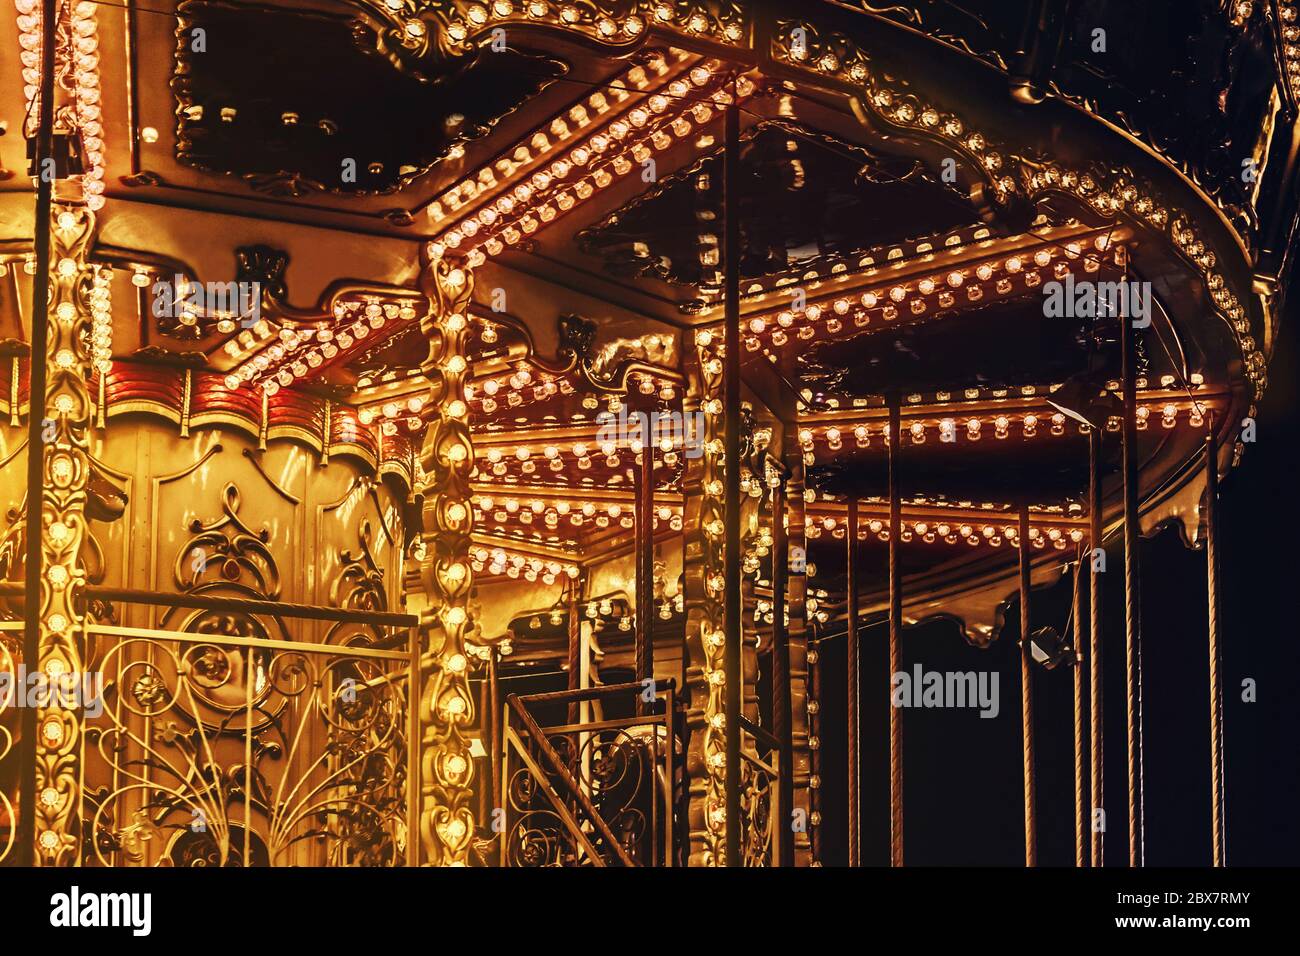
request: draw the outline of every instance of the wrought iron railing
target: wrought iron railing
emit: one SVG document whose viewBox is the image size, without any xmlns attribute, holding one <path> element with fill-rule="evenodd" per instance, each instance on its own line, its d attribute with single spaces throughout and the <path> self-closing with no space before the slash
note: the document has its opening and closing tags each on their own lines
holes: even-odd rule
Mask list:
<svg viewBox="0 0 1300 956">
<path fill-rule="evenodd" d="M 780 742 L 773 734 L 742 717 L 741 722 L 741 792 L 740 803 L 743 865 L 760 867 L 779 866 L 776 827 L 790 824 L 782 818 L 785 811 L 780 805 Z"/>
<path fill-rule="evenodd" d="M 169 606 L 168 628 L 126 627 L 87 620 L 77 640 L 90 694 L 75 702 L 80 728 L 75 749 L 79 800 L 72 825 L 77 839 L 75 864 L 90 866 L 397 866 L 418 864 L 418 708 L 410 704 L 420 687 L 418 641 L 412 616 L 251 600 L 116 591 L 95 596 L 121 602 Z M 12 819 L 15 808 L 0 800 L 0 811 Z M 313 631 L 301 619 L 330 622 Z M 12 738 L 0 725 L 0 749 Z"/>
<path fill-rule="evenodd" d="M 679 776 L 681 748 L 673 682 L 667 681 L 654 686 L 631 683 L 582 690 L 508 697 L 504 710 L 501 778 L 505 783 L 503 828 L 500 834 L 500 864 L 513 867 L 558 866 L 680 866 L 680 816 L 684 792 Z M 554 705 L 559 713 L 569 709 L 561 705 L 623 702 L 632 711 L 639 698 L 647 715 L 542 726 L 534 715 L 544 705 Z"/>
<path fill-rule="evenodd" d="M 86 629 L 87 641 L 109 641 L 95 665 L 104 675 L 102 711 L 85 719 L 83 739 L 83 863 L 116 866 L 153 865 L 163 861 L 179 866 L 277 865 L 390 866 L 415 863 L 411 692 L 416 659 L 413 652 L 233 636 L 92 625 Z"/>
</svg>

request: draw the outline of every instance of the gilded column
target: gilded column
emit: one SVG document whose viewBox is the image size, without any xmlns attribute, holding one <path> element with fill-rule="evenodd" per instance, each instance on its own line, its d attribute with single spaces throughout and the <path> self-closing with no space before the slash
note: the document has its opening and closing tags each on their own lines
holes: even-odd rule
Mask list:
<svg viewBox="0 0 1300 956">
<path fill-rule="evenodd" d="M 68 686 L 79 688 L 82 665 L 79 640 L 85 617 L 77 606 L 76 595 L 86 578 L 78 558 L 86 530 L 85 510 L 89 473 L 88 430 L 94 405 L 86 383 L 90 365 L 93 323 L 90 295 L 95 286 L 85 258 L 95 227 L 95 215 L 83 206 L 55 202 L 52 207 L 50 295 L 48 321 L 46 416 L 42 423 L 43 467 L 41 525 L 40 635 L 37 665 L 48 677 L 56 696 L 37 712 L 35 775 L 35 862 L 39 865 L 72 865 L 78 862 L 76 822 L 79 798 L 78 767 L 83 715 L 75 700 L 67 700 L 59 690 L 59 679 L 76 680 Z"/>
<path fill-rule="evenodd" d="M 794 805 L 790 810 L 803 812 L 789 814 L 780 824 L 795 827 L 794 837 L 795 865 L 800 867 L 812 865 L 811 827 L 814 823 L 810 788 L 812 775 L 810 744 L 812 721 L 820 704 L 810 692 L 806 609 L 807 579 L 806 503 L 804 497 L 804 467 L 798 447 L 789 436 L 787 440 L 788 449 L 785 459 L 792 472 L 786 484 L 787 514 L 787 539 L 790 558 L 790 568 L 787 580 L 788 633 L 790 668 L 790 688 L 793 752 Z"/>
<path fill-rule="evenodd" d="M 421 615 L 421 783 L 420 838 L 427 865 L 466 866 L 475 822 L 470 804 L 473 767 L 466 730 L 474 715 L 468 677 L 467 636 L 473 632 L 472 575 L 469 554 L 472 526 L 469 479 L 474 459 L 466 404 L 468 304 L 474 280 L 470 271 L 440 257 L 426 263 L 421 284 L 432 305 L 421 323 L 430 346 L 423 369 L 430 383 L 430 407 L 434 412 L 420 453 L 423 472 L 423 543 L 420 572 L 428 603 Z"/>
<path fill-rule="evenodd" d="M 704 416 L 703 456 L 688 460 L 684 483 L 685 579 L 687 610 L 688 771 L 690 784 L 689 813 L 689 866 L 715 866 L 723 864 L 725 813 L 725 754 L 723 590 L 724 492 L 722 477 L 722 362 L 712 349 L 713 333 L 697 332 L 688 403 L 697 404 Z"/>
</svg>

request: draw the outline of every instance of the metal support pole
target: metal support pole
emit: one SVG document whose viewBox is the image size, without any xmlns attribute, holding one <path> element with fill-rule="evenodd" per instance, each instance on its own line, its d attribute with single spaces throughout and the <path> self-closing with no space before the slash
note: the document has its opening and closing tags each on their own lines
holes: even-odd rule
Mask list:
<svg viewBox="0 0 1300 956">
<path fill-rule="evenodd" d="M 1223 737 L 1223 707 L 1219 637 L 1218 534 L 1218 447 L 1213 412 L 1207 413 L 1205 448 L 1206 482 L 1206 547 L 1207 569 L 1209 681 L 1212 806 L 1212 862 L 1215 867 L 1226 866 L 1226 844 L 1224 820 L 1224 803 L 1225 791 Z"/>
<path fill-rule="evenodd" d="M 654 680 L 653 630 L 654 626 L 653 595 L 654 591 L 654 493 L 653 480 L 654 442 L 647 425 L 647 434 L 643 436 L 641 455 L 636 474 L 635 553 L 636 622 L 635 670 L 637 683 Z M 654 704 L 645 700 L 646 694 L 637 694 L 637 715 L 642 716 L 649 714 Z"/>
<path fill-rule="evenodd" d="M 1022 740 L 1024 811 L 1025 865 L 1031 868 L 1037 866 L 1036 839 L 1036 784 L 1035 780 L 1031 642 L 1030 635 L 1032 626 L 1031 613 L 1030 537 L 1028 504 L 1022 504 L 1019 517 L 1019 572 L 1021 641 L 1020 652 Z"/>
<path fill-rule="evenodd" d="M 581 635 L 580 631 L 581 621 L 578 609 L 578 592 L 580 585 L 576 579 L 570 579 L 566 588 L 567 602 L 567 689 L 571 691 L 579 689 L 581 685 L 582 659 Z M 567 719 L 570 724 L 577 723 L 579 718 L 579 704 L 569 703 Z"/>
<path fill-rule="evenodd" d="M 725 850 L 727 867 L 741 866 L 740 771 L 742 684 L 741 650 L 742 632 L 740 522 L 740 366 L 739 293 L 740 272 L 739 187 L 739 112 L 734 102 L 726 107 L 725 122 L 724 189 L 724 245 L 725 261 L 724 322 L 725 364 L 724 368 L 725 492 L 724 616 L 726 641 L 724 654 L 725 700 L 726 790 Z"/>
<path fill-rule="evenodd" d="M 1100 460 L 1102 435 L 1099 428 L 1093 426 L 1089 432 L 1089 537 L 1091 553 L 1089 557 L 1089 634 L 1090 760 L 1090 799 L 1091 865 L 1098 868 L 1104 865 L 1104 831 L 1096 822 L 1096 813 L 1104 808 L 1104 685 L 1102 667 L 1102 636 L 1103 632 L 1102 581 L 1097 561 L 1099 556 L 1104 558 L 1103 545 Z"/>
<path fill-rule="evenodd" d="M 1075 867 L 1086 867 L 1088 859 L 1087 822 L 1086 804 L 1087 800 L 1085 711 L 1085 662 L 1082 647 L 1084 605 L 1083 600 L 1082 558 L 1083 549 L 1081 544 L 1076 547 L 1076 560 L 1073 579 L 1072 604 L 1072 642 L 1075 658 L 1072 667 L 1074 730 L 1073 748 L 1075 781 L 1074 795 L 1075 811 Z"/>
<path fill-rule="evenodd" d="M 860 651 L 858 625 L 860 611 L 858 597 L 858 500 L 850 497 L 847 508 L 846 549 L 846 603 L 847 744 L 848 861 L 851 867 L 861 866 L 860 818 L 861 814 L 860 779 Z"/>
<path fill-rule="evenodd" d="M 901 516 L 901 500 L 898 477 L 898 464 L 901 454 L 901 419 L 899 403 L 896 396 L 891 400 L 888 466 L 889 527 L 888 556 L 889 628 L 889 671 L 886 684 L 887 699 L 889 703 L 890 815 L 890 864 L 896 868 L 904 865 L 903 762 L 902 710 L 892 705 L 892 676 L 901 671 L 901 635 L 903 611 L 903 597 L 900 550 L 902 525 Z"/>
<path fill-rule="evenodd" d="M 1128 778 L 1129 860 L 1131 868 L 1144 866 L 1142 733 L 1141 614 L 1139 546 L 1140 542 L 1138 464 L 1136 429 L 1136 359 L 1132 320 L 1124 313 L 1120 318 L 1121 330 L 1123 412 L 1123 478 L 1125 573 L 1125 604 L 1126 698 Z"/>
<path fill-rule="evenodd" d="M 50 228 L 54 172 L 46 167 L 53 156 L 53 140 L 57 6 L 54 0 L 42 0 L 41 26 L 42 30 L 39 103 L 35 156 L 37 194 L 34 225 L 34 251 L 37 263 L 32 286 L 25 534 L 25 577 L 23 662 L 30 672 L 39 669 L 42 569 L 42 495 L 45 458 L 42 435 L 46 406 L 49 302 Z M 31 866 L 35 860 L 35 805 L 37 730 L 37 707 L 25 707 L 20 714 L 22 773 L 19 792 L 18 849 L 16 863 Z"/>
<path fill-rule="evenodd" d="M 499 674 L 499 650 L 495 647 L 490 647 L 488 656 L 487 693 L 487 708 L 490 719 L 487 744 L 490 756 L 490 774 L 492 811 L 502 808 L 502 752 L 503 742 L 502 723 L 504 715 L 500 693 Z"/>
<path fill-rule="evenodd" d="M 773 732 L 779 742 L 779 789 L 777 805 L 785 820 L 779 820 L 776 827 L 778 866 L 794 866 L 794 834 L 789 822 L 794 800 L 793 755 L 793 734 L 791 704 L 791 682 L 789 636 L 785 620 L 787 580 L 789 568 L 788 540 L 785 524 L 785 489 L 783 483 L 773 490 L 772 598 L 773 614 L 772 670 Z"/>
</svg>

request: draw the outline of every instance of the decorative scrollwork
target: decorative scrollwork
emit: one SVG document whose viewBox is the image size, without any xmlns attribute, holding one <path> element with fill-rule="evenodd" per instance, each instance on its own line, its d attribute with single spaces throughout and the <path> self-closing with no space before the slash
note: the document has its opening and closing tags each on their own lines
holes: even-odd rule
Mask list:
<svg viewBox="0 0 1300 956">
<path fill-rule="evenodd" d="M 693 522 L 687 514 L 686 526 L 699 529 L 689 545 L 686 580 L 689 603 L 687 637 L 693 675 L 690 703 L 698 717 L 687 754 L 693 782 L 691 792 L 691 865 L 715 866 L 724 862 L 725 792 L 725 692 L 723 611 L 725 506 L 723 478 L 722 406 L 723 362 L 712 345 L 713 334 L 705 332 L 696 337 L 698 404 L 704 415 L 703 455 L 689 464 L 688 484 L 699 488 L 699 494 L 687 495 L 688 506 L 697 501 L 699 510 Z"/>
<path fill-rule="evenodd" d="M 667 731 L 660 723 L 601 729 L 582 733 L 564 732 L 545 736 L 552 753 L 581 791 L 587 794 L 594 809 L 627 856 L 637 865 L 649 866 L 664 857 L 667 835 L 665 823 L 672 810 L 664 804 L 663 776 L 668 744 Z M 588 821 L 585 812 L 560 774 L 551 770 L 540 780 L 527 764 L 512 772 L 507 785 L 506 866 L 593 866 L 592 849 L 605 864 L 618 865 L 618 857 Z M 539 764 L 539 746 L 529 741 L 534 764 Z M 555 808 L 555 800 L 563 804 L 563 812 Z"/>
<path fill-rule="evenodd" d="M 773 828 L 775 824 L 774 806 L 778 787 L 778 775 L 773 769 L 748 754 L 742 754 L 740 810 L 742 821 L 742 858 L 744 866 L 777 866 L 775 855 L 776 842 Z"/>
<path fill-rule="evenodd" d="M 220 866 L 263 865 L 399 865 L 406 860 L 409 699 L 403 655 L 380 661 L 340 653 L 263 652 L 254 682 L 235 687 L 224 641 L 133 639 L 113 644 L 102 664 L 107 675 L 101 715 L 87 720 L 88 759 L 101 764 L 97 778 L 112 781 L 86 794 L 85 860 L 107 865 Z M 211 712 L 214 689 L 237 689 L 244 699 L 214 720 L 194 720 L 193 714 Z"/>
<path fill-rule="evenodd" d="M 426 676 L 420 711 L 423 728 L 421 840 L 430 865 L 467 865 L 475 820 L 470 805 L 473 768 L 466 731 L 473 717 L 473 701 L 468 682 L 467 640 L 475 633 L 474 610 L 470 602 L 473 573 L 469 553 L 473 523 L 469 478 L 474 458 L 466 400 L 468 323 L 466 313 L 473 283 L 472 273 L 445 259 L 427 261 L 421 284 L 433 307 L 422 320 L 422 330 L 429 341 L 429 353 L 423 367 L 431 384 L 428 404 L 437 411 L 426 432 L 420 459 L 425 477 L 421 577 L 430 606 L 421 618 L 422 671 Z"/>
<path fill-rule="evenodd" d="M 49 325 L 46 409 L 53 428 L 43 450 L 41 550 L 40 633 L 38 660 L 26 663 L 48 673 L 82 673 L 81 649 L 76 638 L 85 615 L 76 598 L 87 577 L 81 555 L 88 531 L 86 508 L 87 486 L 91 470 L 88 449 L 88 431 L 93 404 L 85 382 L 91 359 L 87 334 L 92 324 L 89 297 L 92 271 L 86 255 L 95 230 L 95 215 L 85 206 L 57 203 L 52 208 L 52 260 L 76 264 L 72 269 L 59 268 L 51 278 L 48 321 Z M 78 798 L 82 721 L 78 712 L 57 707 L 38 710 L 36 749 L 36 860 L 42 865 L 65 865 L 75 859 L 77 844 L 74 821 Z"/>
<path fill-rule="evenodd" d="M 175 584 L 181 591 L 192 591 L 218 584 L 241 584 L 259 596 L 273 600 L 280 596 L 280 576 L 274 556 L 267 545 L 270 539 L 269 528 L 254 531 L 245 524 L 238 514 L 242 497 L 234 482 L 226 484 L 222 494 L 222 516 L 206 522 L 195 517 L 188 526 L 192 536 L 178 551 L 174 567 Z"/>
</svg>

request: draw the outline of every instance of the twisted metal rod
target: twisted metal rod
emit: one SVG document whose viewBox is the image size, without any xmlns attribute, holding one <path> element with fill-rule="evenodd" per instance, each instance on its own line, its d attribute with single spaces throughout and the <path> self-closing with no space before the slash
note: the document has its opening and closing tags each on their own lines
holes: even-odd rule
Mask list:
<svg viewBox="0 0 1300 956">
<path fill-rule="evenodd" d="M 1208 637 L 1212 805 L 1212 866 L 1226 866 L 1226 839 L 1224 829 L 1224 799 L 1225 795 L 1223 729 L 1223 699 L 1220 666 L 1218 561 L 1217 544 L 1218 522 L 1218 450 L 1213 414 L 1208 412 L 1205 444 L 1206 488 L 1206 540 L 1208 608 L 1207 613 Z"/>
<path fill-rule="evenodd" d="M 1019 517 L 1019 539 L 1021 696 L 1023 781 L 1024 787 L 1024 812 L 1025 866 L 1033 867 L 1037 866 L 1036 825 L 1036 783 L 1035 779 L 1031 643 L 1030 639 L 1031 623 L 1030 590 L 1031 584 L 1029 546 L 1029 513 L 1027 504 L 1022 504 Z"/>
<path fill-rule="evenodd" d="M 1091 817 L 1104 808 L 1104 731 L 1103 727 L 1104 687 L 1102 668 L 1102 579 L 1095 565 L 1095 555 L 1099 550 L 1104 560 L 1102 545 L 1101 480 L 1100 470 L 1101 431 L 1094 427 L 1089 430 L 1089 542 L 1093 555 L 1090 560 L 1089 589 L 1089 663 L 1090 733 L 1089 750 L 1091 766 L 1090 781 Z M 1104 865 L 1104 828 L 1098 826 L 1096 820 L 1090 820 L 1091 836 L 1091 865 L 1098 868 Z"/>
<path fill-rule="evenodd" d="M 888 486 L 890 529 L 888 547 L 889 603 L 889 687 L 892 688 L 892 675 L 901 671 L 901 636 L 903 600 L 899 546 L 901 527 L 901 501 L 898 485 L 898 459 L 901 448 L 900 406 L 896 398 L 890 404 L 890 429 L 888 463 Z M 890 865 L 896 867 L 904 866 L 903 764 L 902 711 L 894 706 L 891 695 L 889 712 L 890 758 Z"/>
<path fill-rule="evenodd" d="M 1122 477 L 1124 510 L 1125 590 L 1126 710 L 1127 734 L 1129 862 L 1132 867 L 1144 866 L 1144 826 L 1142 732 L 1142 685 L 1139 498 L 1137 437 L 1136 432 L 1136 357 L 1131 318 L 1123 313 L 1120 317 L 1121 333 L 1123 413 Z"/>
<path fill-rule="evenodd" d="M 1082 543 L 1076 547 L 1076 559 L 1074 571 L 1072 603 L 1072 642 L 1075 655 L 1072 667 L 1074 716 L 1074 736 L 1073 740 L 1075 787 L 1075 867 L 1088 866 L 1088 847 L 1086 833 L 1086 803 L 1088 788 L 1086 778 L 1084 697 L 1085 663 L 1082 651 L 1083 586 L 1082 579 Z"/>
<path fill-rule="evenodd" d="M 861 866 L 860 811 L 860 746 L 859 742 L 860 720 L 859 706 L 860 694 L 858 616 L 859 612 L 857 575 L 858 505 L 856 498 L 849 498 L 846 537 L 847 619 L 846 624 L 847 692 L 847 755 L 848 845 L 849 867 Z"/>
</svg>

